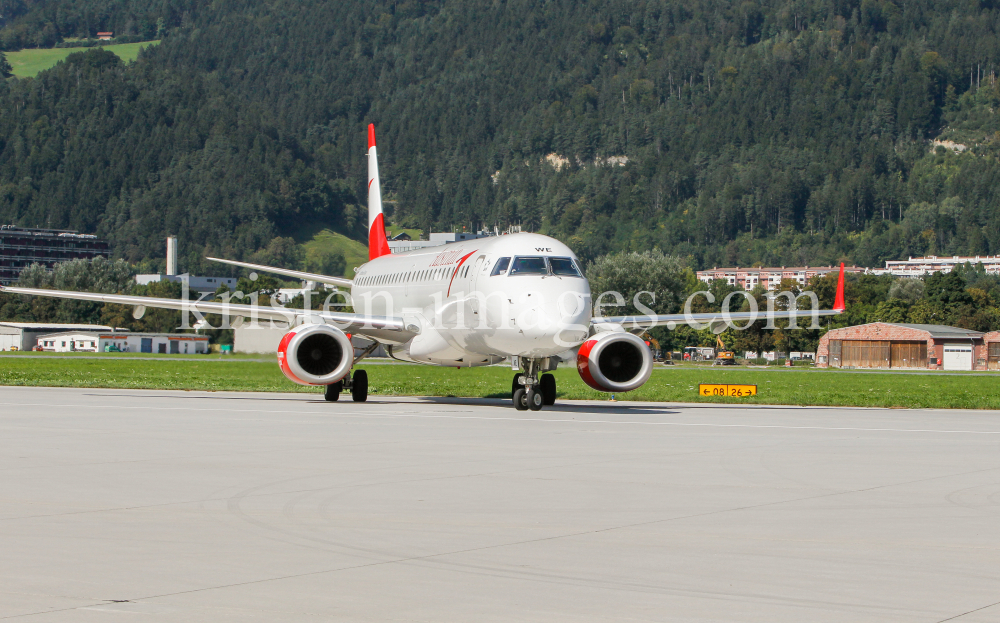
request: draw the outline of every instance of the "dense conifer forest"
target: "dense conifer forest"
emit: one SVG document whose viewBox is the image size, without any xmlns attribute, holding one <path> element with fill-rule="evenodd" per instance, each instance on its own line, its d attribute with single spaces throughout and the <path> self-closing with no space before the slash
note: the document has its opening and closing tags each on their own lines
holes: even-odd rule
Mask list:
<svg viewBox="0 0 1000 623">
<path fill-rule="evenodd" d="M 278 235 L 301 242 L 320 226 L 363 238 L 366 123 L 378 125 L 383 184 L 395 224 L 428 230 L 515 224 L 565 240 L 587 261 L 612 251 L 660 249 L 695 268 L 727 264 L 823 264 L 844 259 L 869 266 L 910 254 L 1000 254 L 998 27 L 1000 10 L 993 2 L 781 1 L 752 2 L 615 0 L 598 2 L 264 1 L 2 0 L 2 46 L 50 45 L 107 27 L 141 36 L 162 29 L 163 41 L 129 65 L 103 49 L 84 50 L 35 78 L 0 82 L 0 222 L 79 229 L 111 238 L 117 258 L 161 263 L 165 235 L 180 234 L 184 269 L 202 270 L 201 256 L 262 257 Z"/>
</svg>

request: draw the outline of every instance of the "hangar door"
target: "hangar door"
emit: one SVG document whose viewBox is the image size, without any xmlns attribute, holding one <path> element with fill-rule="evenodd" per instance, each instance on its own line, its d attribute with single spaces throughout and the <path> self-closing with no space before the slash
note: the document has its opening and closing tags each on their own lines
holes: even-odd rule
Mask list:
<svg viewBox="0 0 1000 623">
<path fill-rule="evenodd" d="M 891 368 L 927 368 L 927 343 L 923 341 L 916 342 L 892 341 L 890 346 L 891 354 Z"/>
<path fill-rule="evenodd" d="M 843 340 L 841 347 L 841 366 L 846 367 L 871 368 L 890 368 L 890 342 L 874 340 Z"/>
<path fill-rule="evenodd" d="M 839 341 L 831 340 L 830 345 L 831 365 L 845 367 L 868 368 L 927 368 L 927 342 L 918 342 L 874 340 L 847 340 Z"/>
<path fill-rule="evenodd" d="M 972 345 L 967 343 L 963 344 L 959 343 L 949 344 L 945 343 L 943 347 L 944 352 L 943 365 L 943 370 L 973 370 L 973 349 Z"/>
</svg>

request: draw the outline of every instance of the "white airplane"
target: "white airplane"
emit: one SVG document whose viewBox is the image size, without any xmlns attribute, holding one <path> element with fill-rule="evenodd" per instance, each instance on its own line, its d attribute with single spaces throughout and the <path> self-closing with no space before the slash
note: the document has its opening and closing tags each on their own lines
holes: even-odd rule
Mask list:
<svg viewBox="0 0 1000 623">
<path fill-rule="evenodd" d="M 450 367 L 484 366 L 509 361 L 516 372 L 512 384 L 512 401 L 518 410 L 537 410 L 556 401 L 556 383 L 550 372 L 561 362 L 574 361 L 583 380 L 595 390 L 618 394 L 641 387 L 650 377 L 654 359 L 648 345 L 636 334 L 655 326 L 699 323 L 721 333 L 727 321 L 833 315 L 844 312 L 842 265 L 835 304 L 832 310 L 769 310 L 765 316 L 753 312 L 681 314 L 603 317 L 592 313 L 590 286 L 574 253 L 564 244 L 548 236 L 526 233 L 494 236 L 392 255 L 385 234 L 373 124 L 368 126 L 369 262 L 358 268 L 353 280 L 215 258 L 207 259 L 293 278 L 349 288 L 355 313 L 209 302 L 107 294 L 7 287 L 6 292 L 132 305 L 138 318 L 146 307 L 173 309 L 200 314 L 221 314 L 238 326 L 243 318 L 288 323 L 290 329 L 280 342 L 276 358 L 282 371 L 292 382 L 325 387 L 325 400 L 337 401 L 343 391 L 350 390 L 354 401 L 365 402 L 368 394 L 367 372 L 354 366 L 381 343 L 392 358 L 409 362 Z M 351 333 L 370 339 L 373 345 L 356 356 L 350 340 Z"/>
</svg>

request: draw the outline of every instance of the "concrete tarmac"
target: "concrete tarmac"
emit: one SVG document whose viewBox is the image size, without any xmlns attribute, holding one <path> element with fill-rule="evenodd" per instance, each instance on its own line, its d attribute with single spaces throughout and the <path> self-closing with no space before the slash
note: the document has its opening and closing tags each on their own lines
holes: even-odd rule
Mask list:
<svg viewBox="0 0 1000 623">
<path fill-rule="evenodd" d="M 498 621 L 983 622 L 1000 620 L 1000 414 L 995 412 L 687 405 L 618 402 L 568 403 L 538 412 L 520 412 L 498 400 L 373 398 L 369 403 L 327 403 L 307 395 L 19 388 L 0 387 L 0 619 L 34 621 Z"/>
</svg>

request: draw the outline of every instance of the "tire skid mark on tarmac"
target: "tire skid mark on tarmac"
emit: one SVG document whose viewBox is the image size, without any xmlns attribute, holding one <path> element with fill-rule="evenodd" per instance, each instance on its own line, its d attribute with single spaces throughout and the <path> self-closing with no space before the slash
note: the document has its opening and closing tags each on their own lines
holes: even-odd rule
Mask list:
<svg viewBox="0 0 1000 623">
<path fill-rule="evenodd" d="M 254 585 L 277 581 L 335 573 L 390 564 L 406 563 L 439 559 L 443 557 L 544 542 L 591 535 L 687 519 L 691 519 L 730 512 L 735 512 L 791 503 L 871 491 L 885 488 L 989 471 L 985 469 L 974 471 L 930 477 L 904 482 L 892 483 L 843 492 L 830 493 L 719 510 L 622 525 L 555 535 L 517 541 L 409 557 L 400 557 L 388 560 L 367 562 L 358 564 L 247 581 L 132 598 L 132 602 L 237 587 Z M 968 612 L 940 621 L 939 623 L 957 618 L 964 615 L 1000 604 L 998 603 Z M 37 613 L 44 614 L 60 611 L 72 611 L 80 607 L 74 607 L 61 610 L 53 610 Z M 19 616 L 29 616 L 33 613 L 27 613 Z M 99 604 L 87 604 L 92 606 L 107 603 L 103 602 Z"/>
<path fill-rule="evenodd" d="M 828 493 L 741 507 L 724 509 L 625 525 L 608 527 L 513 542 L 417 556 L 403 556 L 398 553 L 370 548 L 360 548 L 329 540 L 295 534 L 248 517 L 255 525 L 294 538 L 310 540 L 357 552 L 362 558 L 373 557 L 389 558 L 346 568 L 328 570 L 333 572 L 386 564 L 425 564 L 451 569 L 486 574 L 508 574 L 514 579 L 530 579 L 560 583 L 580 583 L 595 585 L 594 579 L 546 573 L 537 571 L 512 570 L 507 567 L 445 561 L 444 557 L 595 534 L 719 514 L 864 492 L 891 487 L 996 470 L 1000 467 L 996 467 L 974 471 L 944 475 L 853 490 Z M 678 588 L 650 586 L 630 583 L 599 581 L 595 584 L 605 584 L 607 589 L 652 591 L 667 594 L 685 595 L 719 599 L 748 599 L 762 603 L 774 603 L 790 605 L 839 606 L 845 605 L 837 602 L 828 603 L 816 600 L 799 600 L 789 597 L 758 594 L 738 594 L 716 593 Z M 900 609 L 867 604 L 850 604 L 855 609 L 875 609 L 889 613 L 899 613 Z M 357 484 L 363 488 L 378 486 L 385 483 Z M 312 575 L 325 572 L 319 571 L 289 576 L 295 577 Z M 450 476 L 446 478 L 476 476 L 472 474 L 465 476 Z M 438 480 L 443 478 L 430 478 L 421 480 Z"/>
<path fill-rule="evenodd" d="M 361 481 L 288 491 L 260 492 L 272 486 L 289 482 L 333 475 L 358 475 L 369 472 L 470 462 L 466 459 L 429 464 L 376 467 L 346 472 L 330 472 L 279 480 L 258 485 L 241 491 L 228 498 L 205 501 L 226 501 L 229 512 L 260 529 L 278 534 L 287 538 L 265 537 L 271 540 L 307 549 L 328 551 L 338 548 L 347 552 L 356 551 L 369 555 L 373 554 L 385 557 L 399 557 L 398 552 L 368 548 L 359 548 L 341 541 L 300 534 L 289 528 L 274 526 L 262 520 L 251 517 L 241 507 L 246 498 L 279 495 L 295 495 L 297 500 L 317 493 L 338 489 L 317 507 L 320 517 L 332 523 L 333 519 L 326 510 L 334 500 L 354 489 L 367 489 L 392 485 L 466 478 L 476 478 L 569 467 L 592 466 L 623 461 L 622 457 L 617 456 L 612 458 L 516 468 L 463 474 L 378 481 L 379 482 Z M 661 458 L 710 454 L 726 450 L 713 448 L 693 451 L 664 454 L 652 450 L 640 453 L 640 455 L 654 455 Z M 286 539 L 299 539 L 316 544 L 297 542 Z M 759 447 L 770 447 L 775 444 L 766 444 Z M 285 509 L 290 502 L 286 502 Z"/>
<path fill-rule="evenodd" d="M 458 568 L 469 574 L 516 580 L 526 580 L 578 587 L 589 587 L 601 589 L 708 599 L 766 604 L 843 610 L 849 612 L 869 613 L 873 611 L 910 616 L 927 614 L 923 612 L 872 604 L 834 602 L 755 592 L 728 592 L 703 590 L 622 580 L 607 580 L 575 576 L 563 573 L 551 573 L 467 563 L 449 563 L 445 561 L 420 559 L 399 563 L 404 565 L 423 566 L 431 568 Z"/>
<path fill-rule="evenodd" d="M 953 505 L 975 511 L 980 515 L 991 516 L 1000 516 L 1000 483 L 994 482 L 985 484 L 980 484 L 956 490 L 946 496 L 946 500 Z M 992 492 L 987 493 L 980 490 L 991 490 Z"/>
</svg>

